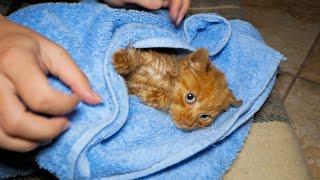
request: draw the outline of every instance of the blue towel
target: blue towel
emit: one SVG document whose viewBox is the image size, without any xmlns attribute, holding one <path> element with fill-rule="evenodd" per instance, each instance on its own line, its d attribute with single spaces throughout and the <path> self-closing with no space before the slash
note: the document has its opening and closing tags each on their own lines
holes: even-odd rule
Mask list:
<svg viewBox="0 0 320 180">
<path fill-rule="evenodd" d="M 242 146 L 251 125 L 253 115 L 263 104 L 274 85 L 276 72 L 283 55 L 269 47 L 264 43 L 259 33 L 248 23 L 238 20 L 232 20 L 228 21 L 222 17 L 214 14 L 200 14 L 189 17 L 177 28 L 171 22 L 167 12 L 163 10 L 148 13 L 131 10 L 112 9 L 103 4 L 93 3 L 66 4 L 60 3 L 54 4 L 50 3 L 28 7 L 10 15 L 10 19 L 18 23 L 29 27 L 64 47 L 88 77 L 93 89 L 101 95 L 104 103 L 97 106 L 91 106 L 81 103 L 77 106 L 76 110 L 68 116 L 71 122 L 70 129 L 57 138 L 50 146 L 42 148 L 36 159 L 38 164 L 62 179 L 102 179 L 106 178 L 115 179 L 152 178 L 156 179 L 171 178 L 179 178 L 192 179 L 196 177 L 201 178 L 220 179 L 236 157 Z M 210 127 L 189 132 L 185 132 L 176 128 L 169 115 L 143 104 L 137 97 L 129 95 L 124 80 L 115 71 L 112 64 L 112 54 L 118 49 L 128 47 L 143 48 L 158 47 L 177 48 L 193 51 L 199 47 L 207 48 L 213 63 L 225 74 L 230 88 L 238 99 L 243 99 L 243 105 L 237 108 L 232 107 L 218 117 Z M 49 78 L 53 87 L 66 92 L 71 91 L 56 78 Z M 5 169 L 1 169 L 0 173 L 5 175 Z"/>
</svg>

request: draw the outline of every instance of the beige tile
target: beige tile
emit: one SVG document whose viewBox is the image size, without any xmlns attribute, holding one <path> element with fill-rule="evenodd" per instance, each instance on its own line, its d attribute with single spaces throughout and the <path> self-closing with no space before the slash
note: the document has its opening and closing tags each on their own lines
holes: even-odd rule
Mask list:
<svg viewBox="0 0 320 180">
<path fill-rule="evenodd" d="M 273 91 L 279 95 L 281 99 L 281 101 L 285 100 L 283 99 L 294 78 L 294 76 L 290 74 L 286 73 L 280 71 L 277 76 L 277 80 L 275 86 L 274 85 Z"/>
<path fill-rule="evenodd" d="M 305 161 L 301 152 L 301 150 L 289 124 L 284 122 L 274 121 L 266 123 L 253 123 L 252 128 L 238 157 L 233 164 L 228 172 L 224 175 L 224 180 L 311 180 L 310 176 L 307 169 Z"/>
<path fill-rule="evenodd" d="M 298 20 L 293 17 L 288 13 L 280 8 L 260 7 L 255 7 L 245 6 L 244 9 L 247 19 L 260 30 L 265 39 L 267 44 L 268 44 L 275 49 L 283 53 L 288 59 L 281 64 L 281 70 L 293 74 L 297 73 L 301 64 L 305 58 L 320 29 L 320 23 L 302 23 Z"/>
<path fill-rule="evenodd" d="M 312 50 L 310 55 L 306 61 L 302 69 L 300 76 L 313 81 L 320 83 L 320 34 L 319 37 L 318 36 L 317 41 L 313 49 Z"/>
<path fill-rule="evenodd" d="M 309 169 L 310 169 L 315 179 L 320 179 L 320 129 L 320 85 L 298 78 L 294 84 L 287 97 L 285 100 L 285 106 L 292 123 L 293 128 L 301 143 L 303 151 L 307 161 Z"/>
</svg>

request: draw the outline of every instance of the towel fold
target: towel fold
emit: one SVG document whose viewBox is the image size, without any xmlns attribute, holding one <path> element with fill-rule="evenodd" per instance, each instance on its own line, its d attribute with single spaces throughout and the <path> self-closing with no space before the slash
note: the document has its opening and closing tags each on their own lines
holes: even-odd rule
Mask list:
<svg viewBox="0 0 320 180">
<path fill-rule="evenodd" d="M 149 13 L 130 10 L 113 9 L 101 4 L 91 3 L 66 4 L 62 3 L 48 3 L 29 7 L 12 14 L 9 18 L 38 32 L 62 46 L 68 51 L 76 63 L 88 77 L 93 89 L 101 95 L 104 103 L 97 106 L 89 106 L 80 102 L 75 111 L 68 116 L 71 122 L 69 130 L 62 134 L 50 145 L 42 149 L 36 158 L 39 165 L 53 173 L 61 179 L 96 179 L 111 178 L 115 179 L 152 178 L 156 179 L 182 177 L 189 179 L 196 177 L 209 177 L 213 179 L 221 178 L 239 152 L 250 127 L 253 114 L 260 108 L 270 92 L 275 81 L 275 75 L 280 62 L 284 57 L 278 52 L 267 46 L 263 41 L 259 33 L 248 23 L 238 20 L 228 21 L 222 17 L 214 14 L 198 14 L 185 19 L 180 27 L 175 27 L 171 22 L 167 12 L 162 10 Z M 145 48 L 160 47 L 184 49 L 192 51 L 198 48 L 207 48 L 213 64 L 225 73 L 230 88 L 238 99 L 243 99 L 243 105 L 237 108 L 232 107 L 218 117 L 210 127 L 189 132 L 184 132 L 176 128 L 169 115 L 143 104 L 137 97 L 129 95 L 124 81 L 121 76 L 117 74 L 112 65 L 112 55 L 117 49 L 126 47 Z M 51 76 L 50 81 L 51 85 L 60 90 L 70 92 L 68 88 Z"/>
</svg>

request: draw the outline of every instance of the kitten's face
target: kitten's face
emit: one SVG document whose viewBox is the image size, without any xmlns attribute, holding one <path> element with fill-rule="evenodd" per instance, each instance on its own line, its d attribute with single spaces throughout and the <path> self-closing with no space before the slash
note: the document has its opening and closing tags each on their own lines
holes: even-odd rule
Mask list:
<svg viewBox="0 0 320 180">
<path fill-rule="evenodd" d="M 213 121 L 216 116 L 231 105 L 239 106 L 242 101 L 237 101 L 231 91 L 229 90 L 223 73 L 222 73 L 210 64 L 207 50 L 201 49 L 188 56 L 184 60 L 180 62 L 180 72 L 177 78 L 172 97 L 172 102 L 169 111 L 172 116 L 174 121 L 179 128 L 189 130 L 201 127 L 209 126 Z"/>
</svg>

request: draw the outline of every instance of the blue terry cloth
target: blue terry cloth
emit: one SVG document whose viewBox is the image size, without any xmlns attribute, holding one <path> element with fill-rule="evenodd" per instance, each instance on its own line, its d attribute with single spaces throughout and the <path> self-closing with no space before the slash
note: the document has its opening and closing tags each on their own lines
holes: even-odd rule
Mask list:
<svg viewBox="0 0 320 180">
<path fill-rule="evenodd" d="M 37 156 L 38 164 L 62 179 L 128 179 L 144 177 L 157 179 L 170 178 L 182 178 L 191 179 L 195 177 L 215 179 L 220 179 L 236 157 L 248 132 L 253 114 L 260 108 L 270 92 L 275 80 L 275 75 L 280 62 L 284 57 L 279 53 L 266 45 L 257 31 L 248 23 L 237 20 L 228 21 L 222 17 L 214 14 L 201 14 L 188 17 L 178 29 L 172 24 L 166 11 L 156 11 L 151 13 L 113 9 L 104 5 L 93 3 L 61 4 L 45 4 L 28 7 L 10 15 L 10 19 L 18 23 L 29 27 L 64 47 L 87 76 L 93 88 L 102 96 L 104 103 L 98 106 L 89 106 L 80 102 L 75 111 L 69 116 L 71 122 L 70 129 L 57 138 L 50 146 L 43 148 Z M 112 54 L 118 49 L 128 47 L 144 48 L 155 47 L 162 47 L 186 49 L 192 51 L 201 47 L 207 48 L 214 64 L 225 73 L 230 87 L 237 98 L 243 100 L 243 105 L 237 108 L 230 108 L 224 113 L 219 116 L 212 126 L 190 132 L 184 132 L 176 128 L 168 114 L 144 105 L 136 96 L 129 96 L 124 80 L 117 74 L 112 65 Z M 68 88 L 56 79 L 50 78 L 51 85 L 63 91 L 69 92 Z"/>
</svg>

